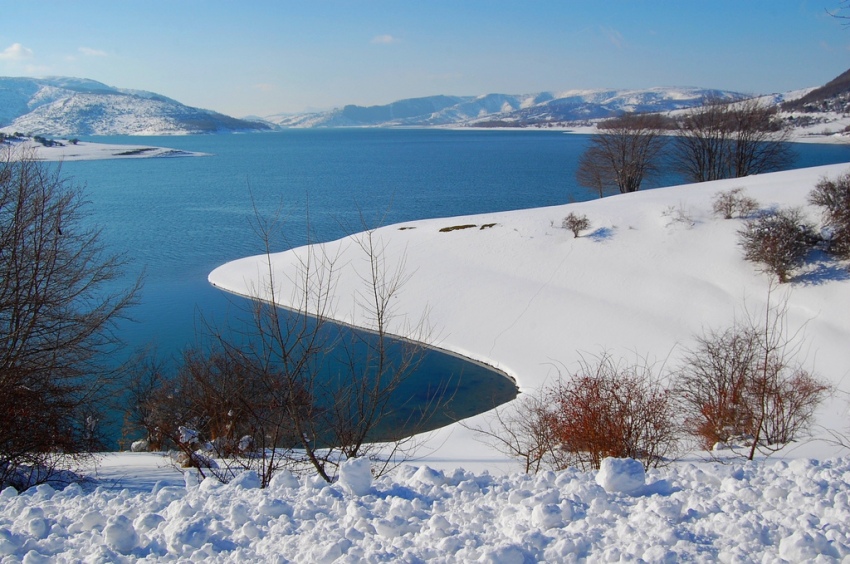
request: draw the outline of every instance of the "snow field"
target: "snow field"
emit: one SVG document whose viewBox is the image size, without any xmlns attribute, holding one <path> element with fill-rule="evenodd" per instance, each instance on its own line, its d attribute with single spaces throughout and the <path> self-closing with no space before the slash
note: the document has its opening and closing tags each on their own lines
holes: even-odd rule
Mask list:
<svg viewBox="0 0 850 564">
<path fill-rule="evenodd" d="M 647 562 L 700 561 L 837 561 L 850 557 L 850 457 L 821 462 L 802 460 L 736 464 L 680 464 L 646 473 L 631 460 L 607 460 L 597 475 L 574 470 L 498 476 L 458 470 L 445 472 L 428 467 L 403 466 L 392 476 L 372 480 L 367 463 L 351 460 L 333 486 L 317 478 L 300 479 L 281 471 L 266 490 L 259 489 L 257 476 L 247 472 L 226 486 L 209 479 L 185 487 L 159 485 L 144 493 L 99 488 L 87 494 L 76 484 L 58 492 L 46 484 L 19 494 L 9 487 L 0 494 L 0 558 L 4 562 L 81 561 L 90 562 L 159 561 L 376 562 L 381 561 L 488 562 L 499 563 L 642 560 Z"/>
</svg>

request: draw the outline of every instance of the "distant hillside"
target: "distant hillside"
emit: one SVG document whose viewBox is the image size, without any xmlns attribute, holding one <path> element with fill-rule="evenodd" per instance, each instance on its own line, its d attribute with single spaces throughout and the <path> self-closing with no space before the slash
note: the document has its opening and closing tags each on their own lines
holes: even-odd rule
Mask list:
<svg viewBox="0 0 850 564">
<path fill-rule="evenodd" d="M 702 105 L 707 99 L 736 99 L 744 96 L 738 93 L 711 89 L 683 88 L 652 88 L 643 90 L 573 90 L 562 92 L 546 92 L 522 95 L 490 94 L 478 96 L 436 96 L 403 100 L 386 105 L 366 107 L 352 105 L 329 111 L 290 115 L 268 116 L 266 120 L 284 127 L 368 127 L 405 126 L 478 126 L 522 127 L 555 124 L 567 124 L 611 117 L 625 111 L 644 112 L 657 112 L 681 109 Z"/>
<path fill-rule="evenodd" d="M 0 77 L 0 131 L 59 136 L 84 135 L 143 135 L 230 132 L 234 131 L 267 130 L 273 127 L 266 123 L 242 120 L 207 110 L 191 107 L 156 93 L 115 88 L 93 80 L 63 77 L 33 78 L 18 78 Z"/>
<path fill-rule="evenodd" d="M 835 112 L 844 113 L 850 111 L 850 69 L 838 76 L 821 87 L 812 90 L 798 99 L 784 102 L 781 107 L 783 111 L 821 112 Z"/>
</svg>

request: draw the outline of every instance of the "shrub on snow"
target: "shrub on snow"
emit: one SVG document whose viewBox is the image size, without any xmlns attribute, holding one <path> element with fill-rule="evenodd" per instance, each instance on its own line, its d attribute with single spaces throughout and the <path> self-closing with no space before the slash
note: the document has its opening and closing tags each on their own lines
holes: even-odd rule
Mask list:
<svg viewBox="0 0 850 564">
<path fill-rule="evenodd" d="M 850 172 L 835 179 L 829 179 L 825 178 L 819 181 L 815 188 L 809 195 L 809 202 L 823 209 L 823 216 L 825 225 L 831 232 L 829 240 L 829 250 L 843 258 L 850 258 Z"/>
<path fill-rule="evenodd" d="M 742 218 L 747 217 L 753 213 L 758 209 L 758 202 L 754 199 L 743 194 L 743 188 L 738 187 L 731 190 L 719 192 L 715 197 L 713 201 L 713 209 L 714 213 L 721 216 L 725 219 L 730 219 L 736 216 Z"/>
<path fill-rule="evenodd" d="M 590 222 L 586 215 L 578 215 L 571 211 L 564 219 L 562 223 L 562 227 L 572 232 L 575 238 L 577 238 L 580 232 L 589 228 L 590 226 Z"/>
<path fill-rule="evenodd" d="M 739 233 L 739 243 L 743 249 L 746 260 L 762 264 L 764 271 L 777 275 L 780 283 L 788 282 L 793 270 L 801 265 L 813 245 L 814 239 L 811 228 L 805 223 L 801 212 L 795 209 L 767 212 L 746 222 L 745 227 Z"/>
<path fill-rule="evenodd" d="M 603 355 L 594 362 L 583 361 L 577 374 L 557 384 L 550 394 L 550 409 L 545 417 L 552 435 L 564 457 L 561 467 L 576 465 L 583 469 L 599 469 L 602 459 L 613 456 L 638 459 L 648 468 L 660 465 L 677 448 L 677 431 L 672 394 L 664 388 L 648 366 L 630 366 L 617 362 L 608 355 Z"/>
</svg>

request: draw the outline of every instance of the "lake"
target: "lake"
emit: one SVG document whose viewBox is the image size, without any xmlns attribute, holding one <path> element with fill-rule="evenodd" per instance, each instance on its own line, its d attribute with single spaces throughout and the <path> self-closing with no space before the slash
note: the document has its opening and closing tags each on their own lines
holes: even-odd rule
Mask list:
<svg viewBox="0 0 850 564">
<path fill-rule="evenodd" d="M 121 330 L 131 349 L 153 344 L 162 355 L 173 355 L 195 342 L 203 330 L 200 316 L 221 323 L 239 309 L 240 300 L 212 288 L 207 282 L 208 272 L 226 261 L 263 252 L 262 242 L 251 228 L 255 208 L 268 217 L 280 211 L 285 220 L 279 250 L 313 241 L 331 240 L 368 227 L 426 218 L 473 214 L 554 205 L 591 199 L 597 195 L 575 183 L 575 167 L 589 137 L 545 130 L 489 131 L 365 129 L 316 129 L 257 134 L 153 137 L 95 137 L 86 141 L 163 146 L 210 154 L 205 157 L 68 162 L 62 165 L 64 173 L 85 187 L 92 222 L 103 229 L 103 239 L 113 251 L 129 253 L 133 260 L 130 274 L 146 274 L 141 305 L 133 310 L 134 323 L 122 324 Z M 420 368 L 421 383 L 433 380 L 435 374 L 462 373 L 462 383 L 455 397 L 455 412 L 471 415 L 514 397 L 516 389 L 509 381 L 477 364 L 437 353 Z M 850 161 L 850 146 L 797 144 L 798 167 Z M 657 180 L 654 186 L 677 184 L 681 180 L 670 174 Z"/>
</svg>

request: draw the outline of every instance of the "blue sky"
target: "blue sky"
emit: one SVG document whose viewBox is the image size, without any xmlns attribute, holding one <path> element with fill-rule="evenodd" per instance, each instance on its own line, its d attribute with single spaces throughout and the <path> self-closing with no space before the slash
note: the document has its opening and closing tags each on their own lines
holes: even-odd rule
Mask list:
<svg viewBox="0 0 850 564">
<path fill-rule="evenodd" d="M 850 29 L 827 13 L 841 7 L 841 0 L 753 0 L 609 1 L 553 0 L 504 2 L 500 0 L 336 1 L 231 1 L 175 0 L 109 1 L 0 0 L 0 76 L 72 76 L 95 79 L 113 86 L 154 91 L 188 104 L 239 116 L 262 115 L 352 104 L 375 105 L 405 98 L 441 94 L 470 95 L 498 92 L 514 94 L 578 88 L 641 88 L 655 86 L 700 86 L 754 93 L 780 92 L 824 83 L 850 67 Z"/>
</svg>

